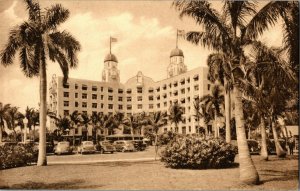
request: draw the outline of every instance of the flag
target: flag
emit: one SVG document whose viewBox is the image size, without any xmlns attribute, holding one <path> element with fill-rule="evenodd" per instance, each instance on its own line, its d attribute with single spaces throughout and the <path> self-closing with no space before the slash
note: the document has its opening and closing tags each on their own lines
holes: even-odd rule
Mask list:
<svg viewBox="0 0 300 191">
<path fill-rule="evenodd" d="M 185 31 L 183 30 L 177 30 L 177 35 L 180 37 L 184 37 L 185 35 Z"/>
<path fill-rule="evenodd" d="M 110 37 L 112 43 L 113 42 L 117 42 L 117 38 Z"/>
</svg>

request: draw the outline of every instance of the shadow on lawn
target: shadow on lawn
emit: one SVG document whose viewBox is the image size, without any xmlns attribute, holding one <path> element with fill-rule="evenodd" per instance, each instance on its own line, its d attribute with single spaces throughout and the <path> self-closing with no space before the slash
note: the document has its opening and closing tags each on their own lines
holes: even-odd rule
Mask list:
<svg viewBox="0 0 300 191">
<path fill-rule="evenodd" d="M 261 175 L 266 176 L 266 180 L 261 181 L 264 183 L 274 181 L 283 181 L 294 180 L 299 178 L 298 173 L 300 172 L 297 170 L 289 170 L 285 171 L 269 170 L 261 170 L 260 176 Z"/>
<path fill-rule="evenodd" d="M 36 189 L 91 189 L 95 188 L 94 189 L 103 187 L 105 185 L 83 185 L 83 184 L 85 181 L 77 179 L 78 180 L 65 181 L 54 183 L 39 182 L 29 181 L 25 183 L 17 184 L 15 184 L 9 187 L 7 186 L 1 187 L 1 189 L 25 189 L 29 190 Z"/>
</svg>

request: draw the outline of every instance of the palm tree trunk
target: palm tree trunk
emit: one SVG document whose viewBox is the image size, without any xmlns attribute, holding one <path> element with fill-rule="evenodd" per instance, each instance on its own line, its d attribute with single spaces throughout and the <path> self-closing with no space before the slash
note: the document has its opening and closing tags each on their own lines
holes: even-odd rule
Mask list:
<svg viewBox="0 0 300 191">
<path fill-rule="evenodd" d="M 219 131 L 218 133 L 219 130 L 218 129 L 217 119 L 217 115 L 215 111 L 215 117 L 214 115 L 215 120 L 214 118 L 215 128 L 215 138 L 218 138 Z"/>
<path fill-rule="evenodd" d="M 25 124 L 24 131 L 25 129 L 24 134 L 24 144 L 26 142 L 27 138 L 27 128 Z"/>
<path fill-rule="evenodd" d="M 156 162 L 156 158 L 158 153 L 158 145 L 157 140 L 158 142 L 158 136 L 156 132 L 155 139 L 155 160 Z"/>
<path fill-rule="evenodd" d="M 2 143 L 3 129 L 2 125 L 1 127 L 0 125 L 0 143 Z"/>
<path fill-rule="evenodd" d="M 35 124 L 33 127 L 33 141 L 35 141 Z"/>
<path fill-rule="evenodd" d="M 239 160 L 240 180 L 245 183 L 248 184 L 258 184 L 259 182 L 259 176 L 251 158 L 246 138 L 245 127 L 244 117 L 242 103 L 242 97 L 241 93 L 236 86 L 235 88 L 234 86 L 235 106 L 235 116 L 236 122 L 237 140 L 238 146 Z"/>
<path fill-rule="evenodd" d="M 278 135 L 275 127 L 275 124 L 272 118 L 271 117 L 271 122 L 273 135 L 276 149 L 276 153 L 278 157 L 283 158 L 286 156 L 286 153 L 281 146 L 278 139 Z"/>
<path fill-rule="evenodd" d="M 265 121 L 263 115 L 261 115 L 261 138 L 262 136 L 261 141 L 261 159 L 264 160 L 268 160 L 267 142 L 266 139 L 266 132 Z"/>
<path fill-rule="evenodd" d="M 45 58 L 40 55 L 42 57 L 41 59 L 39 71 L 40 79 L 40 114 L 39 119 L 40 123 L 39 132 L 39 149 L 37 166 L 43 166 L 47 165 L 46 152 L 46 115 L 47 107 L 46 103 L 47 93 L 47 82 L 46 67 Z"/>
<path fill-rule="evenodd" d="M 225 119 L 226 125 L 225 123 L 226 129 L 225 127 L 226 131 L 226 134 L 225 139 L 227 143 L 230 143 L 231 141 L 231 130 L 230 126 L 231 112 L 231 103 L 230 94 L 230 90 L 227 91 L 225 90 Z M 225 87 L 226 89 L 227 82 L 226 78 L 224 78 L 224 81 Z"/>
</svg>

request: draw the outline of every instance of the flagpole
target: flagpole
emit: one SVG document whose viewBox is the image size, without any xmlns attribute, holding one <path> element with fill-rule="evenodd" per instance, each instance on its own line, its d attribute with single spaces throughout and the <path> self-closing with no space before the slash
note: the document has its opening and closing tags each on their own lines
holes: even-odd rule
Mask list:
<svg viewBox="0 0 300 191">
<path fill-rule="evenodd" d="M 111 35 L 110 37 L 110 55 L 111 53 Z"/>
<path fill-rule="evenodd" d="M 176 48 L 178 48 L 178 30 L 177 28 L 176 41 Z"/>
</svg>

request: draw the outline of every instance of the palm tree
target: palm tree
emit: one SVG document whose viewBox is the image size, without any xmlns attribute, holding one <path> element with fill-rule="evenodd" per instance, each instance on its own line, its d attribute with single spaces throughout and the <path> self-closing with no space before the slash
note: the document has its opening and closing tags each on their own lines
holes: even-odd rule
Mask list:
<svg viewBox="0 0 300 191">
<path fill-rule="evenodd" d="M 171 126 L 173 122 L 175 125 L 176 132 L 178 129 L 178 125 L 179 123 L 184 121 L 184 119 L 182 115 L 184 114 L 183 107 L 181 107 L 176 101 L 174 104 L 170 106 L 169 111 L 170 112 L 169 117 L 170 122 L 171 120 Z"/>
<path fill-rule="evenodd" d="M 66 116 L 58 116 L 60 117 L 55 117 L 55 124 L 61 134 L 66 134 L 67 131 L 68 133 L 71 125 L 71 122 L 69 118 Z"/>
<path fill-rule="evenodd" d="M 80 49 L 80 43 L 66 31 L 60 32 L 57 30 L 59 25 L 65 21 L 66 21 L 69 16 L 69 11 L 58 4 L 52 6 L 42 11 L 39 3 L 32 0 L 25 0 L 29 16 L 28 20 L 24 22 L 20 25 L 15 27 L 10 31 L 8 43 L 2 51 L 0 56 L 3 65 L 6 66 L 13 64 L 13 59 L 17 51 L 20 50 L 19 52 L 21 65 L 22 70 L 27 77 L 40 76 L 40 108 L 39 149 L 39 153 L 37 165 L 40 166 L 47 165 L 46 154 L 46 116 L 47 108 L 46 104 L 47 92 L 47 87 L 46 64 L 47 57 L 54 62 L 58 62 L 64 75 L 64 83 L 67 82 L 69 67 L 73 68 L 77 66 L 77 58 L 76 54 Z"/>
<path fill-rule="evenodd" d="M 232 86 L 232 82 L 230 72 L 230 62 L 231 58 L 227 55 L 221 52 L 217 52 L 219 53 L 214 53 L 209 55 L 207 60 L 207 64 L 209 67 L 208 77 L 210 81 L 214 83 L 214 82 L 219 81 L 225 89 L 224 93 L 225 103 L 225 126 L 226 132 L 225 139 L 227 143 L 231 143 L 231 130 L 230 126 L 231 114 L 231 92 L 233 88 Z"/>
<path fill-rule="evenodd" d="M 207 113 L 211 113 L 214 117 L 215 125 L 218 119 L 218 117 L 220 117 L 222 116 L 221 111 L 221 106 L 224 105 L 224 95 L 221 95 L 221 90 L 219 86 L 217 85 L 213 87 L 211 96 L 210 94 L 202 96 L 199 101 L 203 103 L 204 103 L 205 107 Z M 218 137 L 219 135 L 219 131 L 217 126 L 215 126 L 215 133 L 215 137 Z"/>
<path fill-rule="evenodd" d="M 205 112 L 204 114 L 205 110 L 204 108 L 203 110 L 203 106 L 205 105 L 201 104 L 201 103 L 199 99 L 196 99 L 193 103 L 194 110 L 195 114 L 193 115 L 197 121 L 198 125 L 198 128 L 200 128 L 200 119 L 203 118 L 204 118 Z M 205 133 L 207 136 L 208 132 L 207 127 L 206 126 Z"/>
<path fill-rule="evenodd" d="M 15 107 L 10 107 L 7 112 L 7 127 L 14 132 L 14 138 L 16 142 L 17 140 L 17 134 L 16 129 L 17 125 L 21 125 L 20 126 L 22 125 L 19 120 L 24 118 L 23 114 L 22 114 L 18 111 L 18 107 L 13 106 Z"/>
<path fill-rule="evenodd" d="M 73 147 L 75 144 L 75 129 L 78 128 L 78 124 L 79 125 L 81 121 L 80 114 L 78 111 L 74 111 L 69 115 L 70 123 L 70 127 L 73 131 Z"/>
<path fill-rule="evenodd" d="M 127 116 L 124 120 L 124 123 L 123 123 L 126 128 L 130 128 L 130 131 L 131 135 L 134 135 L 134 130 L 138 128 L 139 124 L 138 117 L 135 113 L 134 115 Z"/>
<path fill-rule="evenodd" d="M 123 125 L 124 123 L 125 118 L 124 113 L 118 111 L 116 112 L 115 112 L 114 116 L 113 116 L 116 128 L 120 128 L 120 125 Z M 122 132 L 123 134 L 123 130 L 122 128 Z"/>
<path fill-rule="evenodd" d="M 3 104 L 1 101 L 0 104 L 0 144 L 2 141 L 2 134 L 4 130 L 5 126 L 5 122 L 7 119 L 7 113 L 10 108 L 10 104 Z"/>
<path fill-rule="evenodd" d="M 81 123 L 85 128 L 87 135 L 86 133 L 87 137 L 87 142 L 88 140 L 88 132 L 89 134 L 88 129 L 88 125 L 91 124 L 91 117 L 86 113 L 82 113 L 81 115 L 82 121 L 81 119 Z"/>
<path fill-rule="evenodd" d="M 158 133 L 161 127 L 167 125 L 167 113 L 163 113 L 159 111 L 157 112 L 155 112 L 148 117 L 147 118 L 147 123 L 153 127 L 153 130 L 155 134 L 155 161 L 157 156 L 158 150 Z"/>
<path fill-rule="evenodd" d="M 240 162 L 240 180 L 248 184 L 257 184 L 259 181 L 259 177 L 250 155 L 246 139 L 242 103 L 242 95 L 238 85 L 241 75 L 239 75 L 245 63 L 245 58 L 243 48 L 245 44 L 251 43 L 251 40 L 255 39 L 265 31 L 270 25 L 274 25 L 279 17 L 281 12 L 286 10 L 288 2 L 278 1 L 270 1 L 257 12 L 255 2 L 245 1 L 223 1 L 223 8 L 222 13 L 220 13 L 212 7 L 210 2 L 201 0 L 188 1 L 182 0 L 176 0 L 173 4 L 180 13 L 180 17 L 187 16 L 194 18 L 196 23 L 202 26 L 204 30 L 203 32 L 191 32 L 187 33 L 187 40 L 196 44 L 200 44 L 204 46 L 223 53 L 233 58 L 230 62 L 231 79 L 233 83 L 233 95 L 235 102 L 235 116 L 237 131 L 237 138 Z"/>
</svg>

